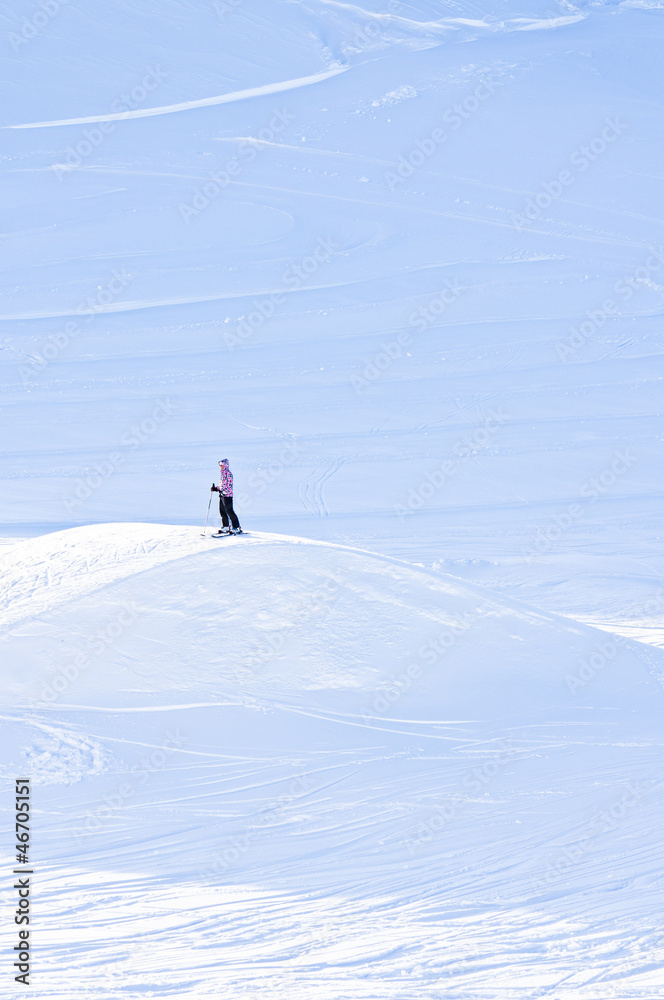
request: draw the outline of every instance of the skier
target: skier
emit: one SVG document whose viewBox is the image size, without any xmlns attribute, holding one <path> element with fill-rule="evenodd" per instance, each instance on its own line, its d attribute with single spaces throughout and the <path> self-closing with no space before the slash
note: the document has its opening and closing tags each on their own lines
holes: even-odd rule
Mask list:
<svg viewBox="0 0 664 1000">
<path fill-rule="evenodd" d="M 219 460 L 220 474 L 219 486 L 212 484 L 211 491 L 219 492 L 219 510 L 223 525 L 217 534 L 238 534 L 242 532 L 237 516 L 233 508 L 233 476 L 230 470 L 228 459 Z"/>
</svg>

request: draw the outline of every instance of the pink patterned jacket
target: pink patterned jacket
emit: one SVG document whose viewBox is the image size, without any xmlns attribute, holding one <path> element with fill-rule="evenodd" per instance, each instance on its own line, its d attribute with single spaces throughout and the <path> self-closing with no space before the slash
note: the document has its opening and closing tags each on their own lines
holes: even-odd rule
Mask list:
<svg viewBox="0 0 664 1000">
<path fill-rule="evenodd" d="M 227 463 L 221 466 L 221 471 L 219 483 L 219 492 L 223 495 L 229 497 L 233 497 L 233 476 Z"/>
</svg>

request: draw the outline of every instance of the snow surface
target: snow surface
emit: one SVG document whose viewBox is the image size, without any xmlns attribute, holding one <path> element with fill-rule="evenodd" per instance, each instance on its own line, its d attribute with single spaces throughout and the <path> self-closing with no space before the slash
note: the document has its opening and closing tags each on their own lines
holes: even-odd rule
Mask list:
<svg viewBox="0 0 664 1000">
<path fill-rule="evenodd" d="M 31 996 L 158 996 L 432 1000 L 664 998 L 661 939 L 661 737 L 664 628 L 661 319 L 664 303 L 661 185 L 662 2 L 432 2 L 114 0 L 36 5 L 23 0 L 0 11 L 5 97 L 0 114 L 4 271 L 0 299 L 3 444 L 0 494 L 3 679 L 2 775 L 9 782 L 27 768 L 35 781 L 36 948 Z M 218 458 L 229 456 L 245 537 L 214 540 L 199 534 Z"/>
<path fill-rule="evenodd" d="M 654 996 L 660 980 L 661 945 L 654 917 L 660 894 L 662 654 L 629 640 L 611 644 L 604 633 L 518 604 L 456 579 L 349 547 L 261 533 L 216 541 L 191 528 L 130 524 L 72 529 L 16 546 L 1 600 L 15 611 L 5 689 L 3 748 L 9 774 L 29 768 L 35 787 L 39 893 L 37 994 L 74 996 L 84 973 L 86 995 L 299 996 L 536 996 L 541 995 Z M 590 682 L 577 679 L 578 663 L 604 649 L 607 661 Z"/>
</svg>

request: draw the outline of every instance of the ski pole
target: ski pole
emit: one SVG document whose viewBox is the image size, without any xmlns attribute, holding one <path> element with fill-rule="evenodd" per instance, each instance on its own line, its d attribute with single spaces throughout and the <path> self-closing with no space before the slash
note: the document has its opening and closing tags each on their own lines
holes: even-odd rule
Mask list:
<svg viewBox="0 0 664 1000">
<path fill-rule="evenodd" d="M 206 516 L 204 530 L 202 534 L 201 532 L 201 537 L 205 537 L 206 532 L 210 509 L 212 496 L 212 492 L 210 492 L 210 496 Z"/>
</svg>

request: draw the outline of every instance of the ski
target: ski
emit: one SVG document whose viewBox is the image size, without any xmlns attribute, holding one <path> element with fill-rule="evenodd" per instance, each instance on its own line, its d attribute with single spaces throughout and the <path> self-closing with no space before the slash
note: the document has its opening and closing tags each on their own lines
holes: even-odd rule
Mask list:
<svg viewBox="0 0 664 1000">
<path fill-rule="evenodd" d="M 234 533 L 214 533 L 207 537 L 218 539 L 220 538 L 231 537 L 236 537 L 239 535 L 244 535 L 249 533 L 243 530 L 242 530 L 236 534 Z"/>
</svg>

